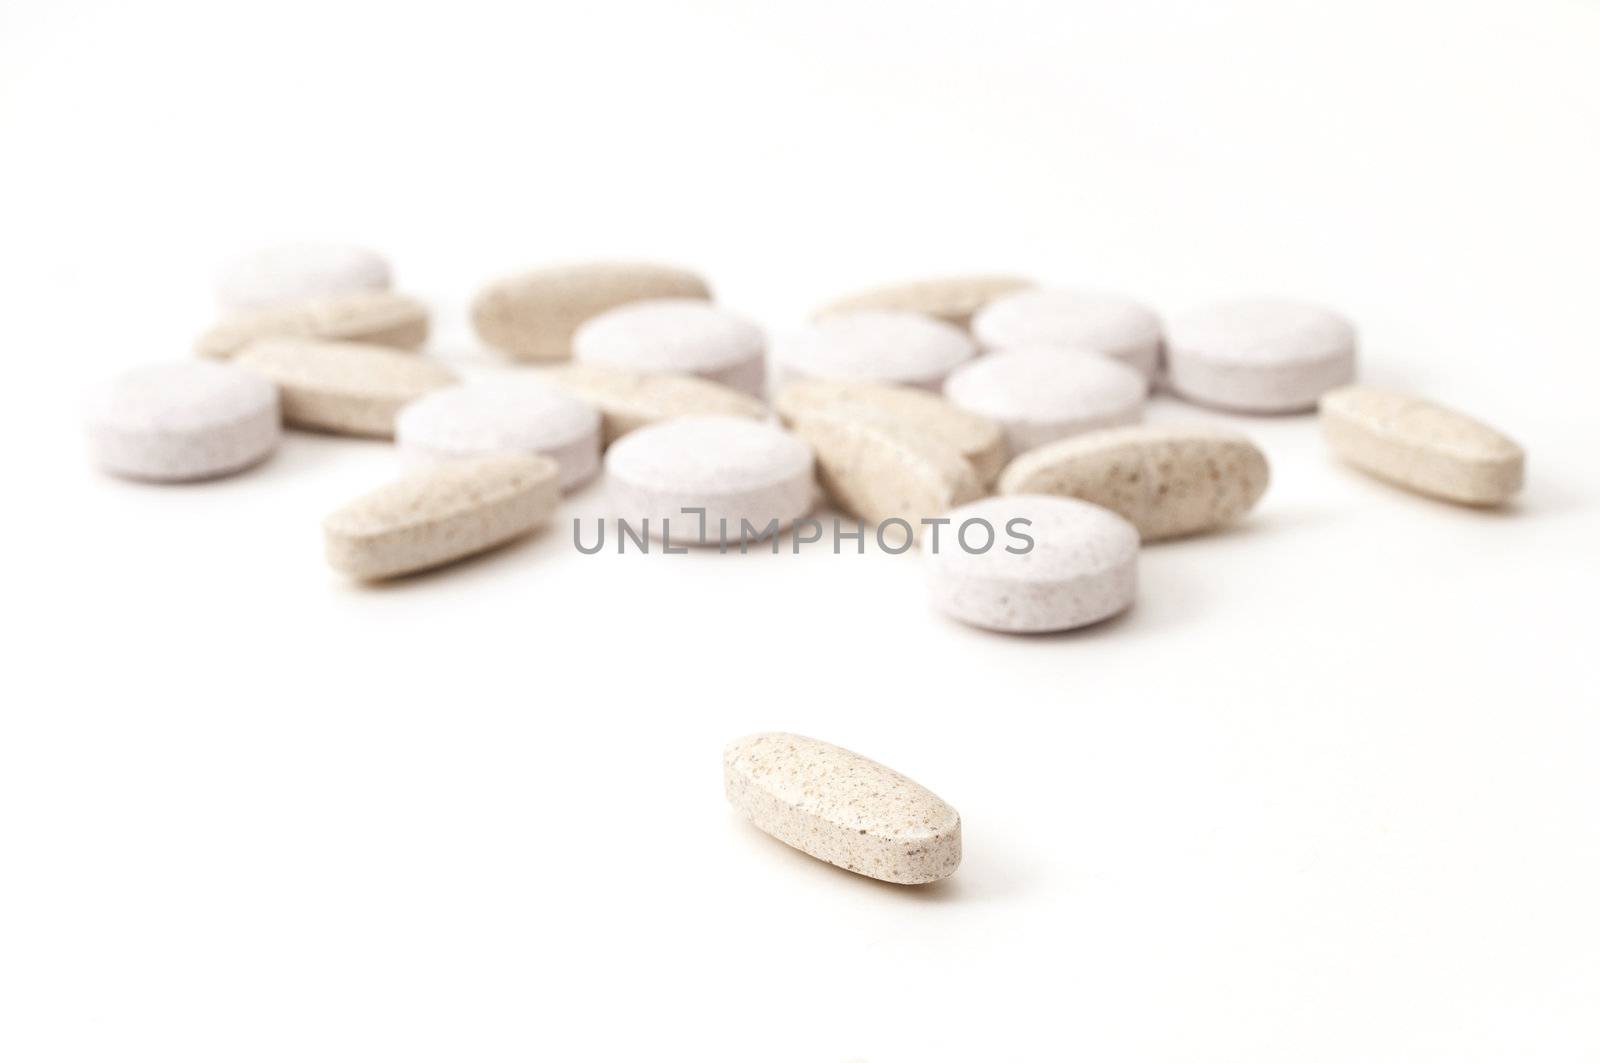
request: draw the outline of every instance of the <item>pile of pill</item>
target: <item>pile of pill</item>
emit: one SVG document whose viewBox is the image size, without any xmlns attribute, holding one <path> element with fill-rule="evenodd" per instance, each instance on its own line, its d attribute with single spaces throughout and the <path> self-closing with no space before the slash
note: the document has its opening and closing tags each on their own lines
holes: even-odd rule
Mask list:
<svg viewBox="0 0 1600 1063">
<path fill-rule="evenodd" d="M 1039 285 L 1024 276 L 985 274 L 923 278 L 838 297 L 771 342 L 759 325 L 715 302 L 706 280 L 682 267 L 632 261 L 550 265 L 484 284 L 469 309 L 478 338 L 510 363 L 498 375 L 469 381 L 423 351 L 431 328 L 426 305 L 391 288 L 395 271 L 383 256 L 366 248 L 298 243 L 263 250 L 230 264 L 216 286 L 221 318 L 197 338 L 194 359 L 133 368 L 93 389 L 85 417 L 92 460 L 110 474 L 155 483 L 233 476 L 269 458 L 288 428 L 395 441 L 403 474 L 327 515 L 322 528 L 330 566 L 359 582 L 400 578 L 510 543 L 551 522 L 565 494 L 602 475 L 620 535 L 705 546 L 772 539 L 808 521 L 819 504 L 880 530 L 894 523 L 919 545 L 930 598 L 941 613 L 977 628 L 1016 634 L 1068 631 L 1114 617 L 1134 604 L 1141 544 L 1203 534 L 1245 517 L 1269 487 L 1267 455 L 1245 435 L 1198 424 L 1143 424 L 1152 389 L 1213 409 L 1256 415 L 1317 411 L 1329 450 L 1347 465 L 1412 492 L 1467 506 L 1501 506 L 1522 487 L 1524 452 L 1495 428 L 1425 399 L 1356 385 L 1357 330 L 1334 310 L 1305 302 L 1257 298 L 1222 301 L 1169 318 L 1124 296 Z M 924 883 L 947 877 L 961 860 L 960 816 L 931 792 L 874 761 L 815 739 L 765 732 L 732 743 L 723 756 L 727 799 L 763 831 L 828 863 L 889 882 Z"/>
</svg>

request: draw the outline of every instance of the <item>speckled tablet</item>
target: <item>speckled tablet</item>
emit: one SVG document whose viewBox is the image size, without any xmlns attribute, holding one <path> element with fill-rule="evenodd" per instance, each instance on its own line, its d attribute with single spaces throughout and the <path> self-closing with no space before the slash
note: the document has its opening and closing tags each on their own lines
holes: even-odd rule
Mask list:
<svg viewBox="0 0 1600 1063">
<path fill-rule="evenodd" d="M 703 415 L 737 416 L 760 421 L 770 419 L 771 412 L 765 404 L 747 394 L 698 377 L 630 371 L 607 366 L 572 363 L 538 371 L 544 379 L 598 408 L 602 416 L 603 443 L 607 446 L 628 432 L 649 424 L 674 417 Z"/>
<path fill-rule="evenodd" d="M 259 249 L 226 265 L 217 282 L 217 302 L 224 312 L 246 311 L 315 298 L 387 290 L 391 284 L 391 269 L 383 256 L 367 248 L 333 243 L 291 243 Z"/>
<path fill-rule="evenodd" d="M 1147 388 L 1144 376 L 1120 362 L 1098 353 L 1047 347 L 1030 347 L 987 354 L 952 374 L 943 391 L 954 405 L 999 423 L 1003 428 L 1013 455 L 1082 432 L 1140 421 Z"/>
<path fill-rule="evenodd" d="M 1311 410 L 1324 392 L 1353 381 L 1356 367 L 1356 333 L 1352 324 L 1326 307 L 1288 300 L 1256 299 L 1219 303 L 1173 318 L 1168 325 L 1167 384 L 1176 394 L 1206 405 L 1245 413 L 1284 413 Z"/>
<path fill-rule="evenodd" d="M 456 373 L 437 362 L 381 346 L 291 339 L 257 340 L 236 356 L 233 364 L 278 384 L 285 421 L 291 426 L 341 434 L 391 439 L 397 412 L 408 403 L 457 381 Z"/>
<path fill-rule="evenodd" d="M 598 471 L 600 459 L 600 415 L 593 406 L 542 380 L 529 378 L 525 369 L 519 376 L 503 376 L 437 390 L 404 406 L 395 418 L 395 439 L 403 454 L 410 461 L 450 460 L 499 453 L 540 453 L 558 461 L 562 488 L 567 491 L 591 479 Z"/>
<path fill-rule="evenodd" d="M 649 299 L 614 308 L 589 319 L 578 328 L 572 339 L 573 358 L 579 362 L 642 372 L 694 375 L 758 397 L 764 392 L 766 339 L 761 329 L 750 321 L 702 299 Z"/>
<path fill-rule="evenodd" d="M 920 885 L 947 878 L 958 868 L 962 854 L 961 819 L 956 810 L 925 787 L 879 763 L 838 746 L 796 734 L 769 732 L 750 735 L 728 745 L 723 755 L 725 793 L 731 805 L 765 833 L 820 860 L 868 877 L 897 884 Z"/>
<path fill-rule="evenodd" d="M 197 340 L 197 353 L 206 358 L 229 359 L 251 342 L 269 338 L 295 338 L 315 340 L 358 342 L 411 351 L 421 346 L 429 335 L 428 309 L 413 298 L 386 290 L 317 297 L 229 315 Z"/>
<path fill-rule="evenodd" d="M 966 330 L 975 313 L 993 300 L 1019 290 L 1032 287 L 1033 282 L 1027 278 L 1006 274 L 963 274 L 921 278 L 878 286 L 839 298 L 817 310 L 814 317 L 865 310 L 907 311 L 934 317 Z"/>
<path fill-rule="evenodd" d="M 988 350 L 1047 345 L 1099 352 L 1127 364 L 1148 380 L 1153 379 L 1159 367 L 1162 351 L 1162 328 L 1160 318 L 1146 306 L 1119 296 L 1057 288 L 1043 288 L 1014 293 L 990 303 L 973 320 L 972 331 L 979 344 Z"/>
<path fill-rule="evenodd" d="M 818 480 L 830 503 L 844 513 L 875 524 L 895 517 L 906 521 L 917 534 L 923 521 L 980 496 L 981 490 L 975 470 L 961 455 L 938 439 L 902 425 L 856 420 L 825 413 L 804 414 L 791 422 L 792 429 L 814 449 Z"/>
<path fill-rule="evenodd" d="M 798 380 L 827 379 L 902 384 L 937 390 L 951 370 L 972 358 L 977 350 L 967 335 L 955 326 L 925 315 L 905 312 L 865 310 L 826 316 L 776 339 L 771 355 L 778 387 Z"/>
</svg>

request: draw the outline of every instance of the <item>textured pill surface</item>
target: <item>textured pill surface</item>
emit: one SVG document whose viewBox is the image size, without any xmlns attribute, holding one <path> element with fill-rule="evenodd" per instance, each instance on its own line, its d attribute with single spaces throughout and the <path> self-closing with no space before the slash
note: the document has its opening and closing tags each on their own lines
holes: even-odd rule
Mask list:
<svg viewBox="0 0 1600 1063">
<path fill-rule="evenodd" d="M 977 348 L 963 331 L 945 322 L 921 314 L 891 311 L 858 311 L 822 317 L 779 339 L 773 344 L 772 357 L 778 385 L 806 379 L 852 380 L 909 385 L 937 390 L 951 371 L 973 357 Z"/>
<path fill-rule="evenodd" d="M 572 339 L 573 358 L 580 362 L 632 370 L 697 376 L 758 397 L 765 388 L 765 335 L 754 323 L 702 299 L 649 299 L 618 307 L 591 318 L 578 328 Z"/>
<path fill-rule="evenodd" d="M 790 733 L 768 732 L 748 736 L 726 746 L 723 757 L 725 793 L 731 805 L 765 833 L 822 861 L 882 881 L 910 885 L 923 884 L 947 878 L 961 861 L 961 822 L 956 810 L 922 785 L 868 758 L 829 743 Z"/>
<path fill-rule="evenodd" d="M 1323 395 L 1320 418 L 1324 435 L 1335 454 L 1353 466 L 1379 478 L 1427 495 L 1464 504 L 1491 506 L 1505 502 L 1522 489 L 1525 459 L 1523 448 L 1497 430 L 1466 415 L 1419 398 L 1366 387 L 1346 387 Z"/>
<path fill-rule="evenodd" d="M 409 351 L 420 347 L 428 337 L 429 323 L 427 308 L 415 299 L 387 290 L 318 297 L 230 315 L 206 332 L 197 342 L 197 352 L 203 357 L 228 360 L 253 341 L 271 338 L 291 338 L 360 342 Z"/>
<path fill-rule="evenodd" d="M 1353 381 L 1356 367 L 1356 332 L 1345 318 L 1321 306 L 1288 300 L 1256 299 L 1218 303 L 1172 319 L 1168 326 L 1167 383 L 1175 393 L 1203 404 L 1246 413 L 1287 413 L 1313 409 L 1322 393 Z"/>
<path fill-rule="evenodd" d="M 361 580 L 379 580 L 432 568 L 490 549 L 525 534 L 549 520 L 559 500 L 559 471 L 556 462 L 542 455 L 500 455 L 429 465 L 354 501 L 329 516 L 324 523 L 326 557 L 334 569 Z"/>
<path fill-rule="evenodd" d="M 967 328 L 974 314 L 991 301 L 1015 291 L 1032 287 L 1033 281 L 1020 276 L 997 274 L 970 274 L 921 278 L 877 286 L 842 297 L 818 309 L 814 317 L 865 310 L 903 311 L 928 315 L 963 329 Z"/>
<path fill-rule="evenodd" d="M 1018 454 L 1052 441 L 1091 430 L 1133 423 L 1142 418 L 1147 385 L 1144 377 L 1124 364 L 1098 353 L 1047 347 L 1031 347 L 988 354 L 952 374 L 944 389 L 946 397 L 957 406 L 995 421 L 1003 427 L 1011 454 Z"/>
<path fill-rule="evenodd" d="M 771 418 L 768 406 L 747 394 L 702 378 L 672 374 L 645 373 L 606 366 L 572 363 L 540 371 L 543 378 L 597 408 L 602 416 L 603 443 L 607 446 L 623 435 L 645 425 L 675 417 L 703 415 L 727 415 L 762 421 Z"/>
<path fill-rule="evenodd" d="M 542 453 L 558 462 L 563 490 L 569 490 L 591 479 L 598 471 L 600 459 L 600 415 L 593 406 L 542 380 L 522 377 L 490 379 L 437 390 L 403 407 L 395 418 L 395 439 L 406 459 L 417 461 L 451 460 L 497 453 Z"/>
<path fill-rule="evenodd" d="M 366 344 L 284 339 L 253 342 L 235 358 L 233 364 L 274 382 L 280 389 L 284 420 L 291 426 L 341 434 L 379 438 L 392 438 L 396 416 L 402 407 L 428 393 L 456 383 L 456 373 L 436 362 L 389 348 Z"/>
<path fill-rule="evenodd" d="M 293 243 L 264 248 L 238 259 L 226 266 L 218 279 L 217 302 L 224 312 L 246 311 L 315 298 L 387 290 L 391 284 L 391 269 L 383 257 L 372 250 L 349 245 L 322 243 Z"/>
<path fill-rule="evenodd" d="M 943 613 L 977 627 L 1008 633 L 1034 633 L 1060 631 L 1088 625 L 1125 611 L 1134 601 L 1140 533 L 1129 523 L 1105 508 L 1073 499 L 1038 495 L 1012 495 L 980 500 L 949 512 L 950 523 L 938 536 L 924 535 L 922 542 L 926 573 L 933 603 Z"/>
<path fill-rule="evenodd" d="M 777 426 L 736 417 L 700 416 L 665 421 L 630 432 L 607 451 L 605 463 L 610 501 L 616 516 L 636 531 L 674 544 L 734 542 L 784 528 L 811 512 L 815 498 L 812 449 L 801 439 Z M 682 512 L 689 508 L 704 508 L 704 527 L 699 516 Z"/>
<path fill-rule="evenodd" d="M 779 392 L 773 405 L 787 424 L 807 415 L 823 415 L 883 425 L 890 428 L 932 437 L 955 451 L 970 463 L 982 486 L 993 484 L 1008 456 L 1007 443 L 1001 427 L 991 419 L 958 408 L 939 395 L 915 388 L 858 381 L 797 381 Z"/>
<path fill-rule="evenodd" d="M 843 512 L 873 523 L 900 517 L 919 532 L 921 521 L 981 496 L 981 487 L 970 464 L 941 440 L 893 425 L 848 419 L 825 414 L 809 414 L 793 420 L 792 429 L 813 448 L 818 479 L 830 502 Z"/>
<path fill-rule="evenodd" d="M 630 262 L 590 262 L 544 267 L 498 280 L 484 287 L 475 297 L 471 312 L 473 324 L 483 342 L 517 360 L 539 362 L 570 358 L 573 333 L 587 320 L 613 308 L 645 299 L 710 299 L 710 291 L 705 281 L 694 273 L 670 265 Z"/>
<path fill-rule="evenodd" d="M 1022 291 L 994 301 L 973 319 L 974 338 L 987 350 L 1049 345 L 1099 352 L 1123 362 L 1149 380 L 1154 377 L 1160 364 L 1162 349 L 1162 324 L 1155 312 L 1132 300 L 1105 294 L 1053 288 Z"/>
<path fill-rule="evenodd" d="M 152 481 L 175 482 L 219 477 L 247 468 L 273 453 L 282 435 L 277 388 L 270 382 L 232 366 L 190 361 L 144 366 L 121 374 L 91 391 L 86 405 L 85 420 L 93 461 L 102 468 L 119 476 Z"/>
<path fill-rule="evenodd" d="M 1147 542 L 1204 532 L 1232 522 L 1250 510 L 1265 492 L 1269 477 L 1268 461 L 1258 447 L 1241 435 L 1200 426 L 1139 426 L 1099 430 L 1052 443 L 1017 456 L 1000 476 L 999 487 L 1003 494 L 1045 494 L 1076 498 L 1105 507 L 1131 522 Z"/>
</svg>

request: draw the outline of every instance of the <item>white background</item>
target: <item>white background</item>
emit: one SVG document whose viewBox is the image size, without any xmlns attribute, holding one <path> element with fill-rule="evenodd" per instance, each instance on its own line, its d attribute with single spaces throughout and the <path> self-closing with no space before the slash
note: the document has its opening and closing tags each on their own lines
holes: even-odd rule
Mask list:
<svg viewBox="0 0 1600 1063">
<path fill-rule="evenodd" d="M 72 3 L 0 0 L 0 357 L 5 361 L 7 636 L 0 728 L 0 1058 L 31 1061 L 790 1060 L 1591 1060 L 1600 1055 L 1600 685 L 1596 678 L 1597 249 L 1600 245 L 1600 9 L 1591 3 L 903 3 L 371 4 Z M 435 353 L 478 367 L 464 306 L 479 283 L 517 266 L 605 255 L 671 259 L 707 272 L 724 301 L 779 330 L 858 284 L 948 270 L 995 269 L 1127 292 L 1164 309 L 1258 291 L 1326 300 L 1361 325 L 1366 380 L 1414 389 L 1491 419 L 1529 448 L 1530 487 L 1507 513 L 1466 512 L 1395 491 L 1332 465 L 1309 418 L 1226 419 L 1159 400 L 1149 415 L 1240 424 L 1270 453 L 1275 481 L 1258 511 L 1236 531 L 1145 550 L 1139 604 L 1125 618 L 1072 635 L 1018 640 L 967 630 L 929 612 L 915 557 L 580 557 L 568 527 L 456 569 L 375 591 L 346 586 L 320 560 L 319 518 L 395 471 L 386 445 L 295 435 L 267 466 L 220 484 L 165 489 L 115 482 L 86 467 L 76 415 L 82 385 L 122 366 L 183 356 L 209 316 L 214 265 L 240 250 L 296 237 L 347 239 L 380 246 L 437 313 Z M 757 729 L 797 730 L 849 746 L 920 779 L 962 811 L 967 858 L 943 886 L 889 888 L 809 860 L 742 824 L 720 795 L 722 743 Z M 572 499 L 562 518 L 605 511 L 598 487 Z"/>
</svg>

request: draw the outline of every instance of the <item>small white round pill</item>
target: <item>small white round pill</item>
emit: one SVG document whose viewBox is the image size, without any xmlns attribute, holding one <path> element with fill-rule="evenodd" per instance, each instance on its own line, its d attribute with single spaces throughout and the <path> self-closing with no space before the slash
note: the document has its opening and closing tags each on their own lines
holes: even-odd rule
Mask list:
<svg viewBox="0 0 1600 1063">
<path fill-rule="evenodd" d="M 1007 295 L 989 304 L 973 318 L 972 331 L 979 344 L 986 349 L 1004 349 L 1045 344 L 1098 352 L 1122 361 L 1150 380 L 1155 376 L 1162 354 L 1162 329 L 1159 317 L 1150 309 L 1134 301 L 1110 295 L 1061 289 L 1035 289 Z"/>
<path fill-rule="evenodd" d="M 695 416 L 664 421 L 635 430 L 611 445 L 605 460 L 610 498 L 616 516 L 634 530 L 674 544 L 733 542 L 764 537 L 810 514 L 815 499 L 814 460 L 810 447 L 798 437 L 774 425 L 731 416 Z M 704 508 L 703 526 L 700 516 L 683 510 Z"/>
<path fill-rule="evenodd" d="M 910 385 L 937 390 L 951 371 L 977 354 L 975 346 L 963 331 L 945 322 L 921 314 L 896 311 L 858 311 L 825 316 L 776 341 L 772 354 L 779 384 L 808 379 L 833 379 Z"/>
<path fill-rule="evenodd" d="M 174 482 L 218 477 L 247 468 L 268 456 L 278 446 L 282 431 L 277 388 L 270 382 L 233 366 L 191 361 L 144 366 L 125 373 L 95 389 L 89 397 L 86 421 L 94 461 L 107 471 L 134 479 Z"/>
<path fill-rule="evenodd" d="M 958 407 L 990 418 L 1003 426 L 1011 452 L 1015 455 L 1053 441 L 1091 430 L 1135 423 L 1141 419 L 1147 387 L 1145 378 L 1127 365 L 1098 353 L 1042 346 L 999 351 L 983 356 L 952 374 L 945 385 L 945 396 Z"/>
<path fill-rule="evenodd" d="M 292 243 L 265 248 L 238 259 L 226 266 L 217 281 L 217 303 L 224 312 L 255 310 L 306 299 L 388 289 L 391 284 L 391 270 L 385 259 L 374 251 L 355 246 L 326 243 Z"/>
<path fill-rule="evenodd" d="M 542 380 L 489 379 L 443 389 L 406 404 L 395 418 L 395 439 L 405 458 L 415 462 L 451 460 L 501 453 L 536 453 L 550 457 L 559 464 L 561 489 L 569 490 L 591 479 L 599 469 L 601 418 L 595 407 Z"/>
<path fill-rule="evenodd" d="M 1351 382 L 1355 376 L 1356 332 L 1345 318 L 1321 306 L 1287 300 L 1257 299 L 1218 303 L 1173 319 L 1169 324 L 1167 382 L 1174 392 L 1199 403 L 1252 414 L 1311 410 L 1324 392 Z"/>
<path fill-rule="evenodd" d="M 948 511 L 949 524 L 936 536 L 922 536 L 928 583 L 935 606 L 949 616 L 984 629 L 1018 633 L 1061 631 L 1088 625 L 1122 612 L 1132 604 L 1135 595 L 1139 533 L 1130 523 L 1108 510 L 1079 500 L 1037 495 L 1015 495 L 985 499 Z"/>
<path fill-rule="evenodd" d="M 574 334 L 572 344 L 575 361 L 637 371 L 698 376 L 759 397 L 765 386 L 765 337 L 760 328 L 746 319 L 701 299 L 674 298 L 645 300 L 614 308 L 586 321 Z"/>
</svg>

